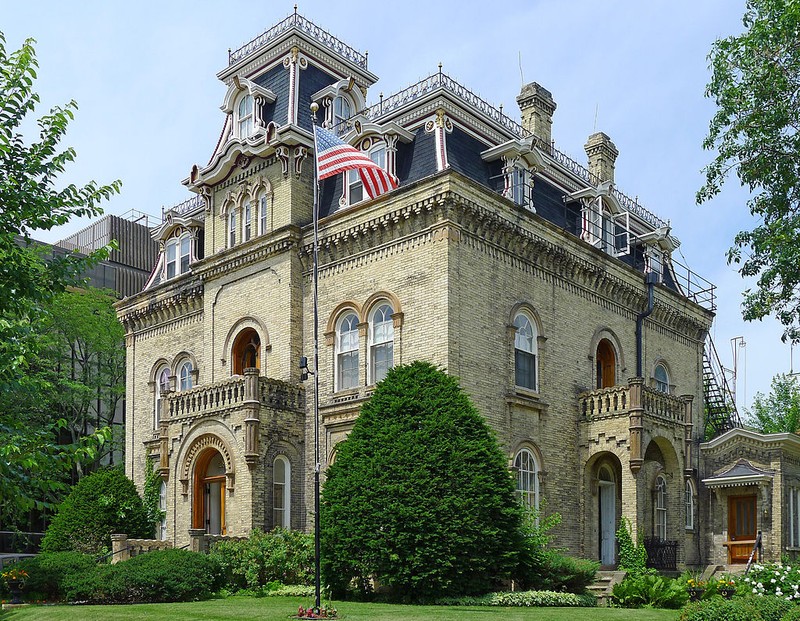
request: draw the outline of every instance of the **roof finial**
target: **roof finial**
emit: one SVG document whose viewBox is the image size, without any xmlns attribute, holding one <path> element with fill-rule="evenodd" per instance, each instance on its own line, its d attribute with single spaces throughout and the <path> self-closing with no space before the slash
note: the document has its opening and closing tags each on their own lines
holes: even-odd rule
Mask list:
<svg viewBox="0 0 800 621">
<path fill-rule="evenodd" d="M 439 74 L 443 73 L 442 72 L 442 69 L 443 65 L 441 61 L 438 64 Z"/>
<path fill-rule="evenodd" d="M 298 6 L 296 2 L 294 5 L 294 11 L 295 15 L 297 14 Z"/>
</svg>

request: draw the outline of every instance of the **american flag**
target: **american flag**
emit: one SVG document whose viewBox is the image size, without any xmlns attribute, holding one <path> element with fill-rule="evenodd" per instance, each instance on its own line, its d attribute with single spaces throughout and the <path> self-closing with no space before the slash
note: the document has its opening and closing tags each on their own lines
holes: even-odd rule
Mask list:
<svg viewBox="0 0 800 621">
<path fill-rule="evenodd" d="M 347 144 L 329 131 L 319 126 L 315 126 L 315 137 L 317 157 L 317 168 L 319 180 L 354 169 L 358 170 L 364 189 L 370 198 L 374 198 L 398 186 L 398 180 L 370 159 L 368 155 Z"/>
</svg>

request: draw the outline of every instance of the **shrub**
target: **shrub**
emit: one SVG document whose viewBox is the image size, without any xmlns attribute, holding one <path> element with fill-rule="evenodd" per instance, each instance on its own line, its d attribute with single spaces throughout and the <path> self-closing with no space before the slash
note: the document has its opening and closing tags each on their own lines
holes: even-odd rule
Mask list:
<svg viewBox="0 0 800 621">
<path fill-rule="evenodd" d="M 680 621 L 741 621 L 745 619 L 749 621 L 781 621 L 784 616 L 796 607 L 793 603 L 782 598 L 768 595 L 760 596 L 737 597 L 727 601 L 719 596 L 697 602 L 691 603 L 685 607 L 680 616 Z"/>
<path fill-rule="evenodd" d="M 796 606 L 790 610 L 782 617 L 780 621 L 800 621 L 800 607 Z"/>
<path fill-rule="evenodd" d="M 426 362 L 392 368 L 363 407 L 349 437 L 338 445 L 337 460 L 329 467 L 323 492 L 321 512 L 323 575 L 335 595 L 341 595 L 353 581 L 362 594 L 369 593 L 373 578 L 396 599 L 411 600 L 429 597 L 486 592 L 510 577 L 519 560 L 522 510 L 515 496 L 515 485 L 495 435 L 454 378 Z"/>
<path fill-rule="evenodd" d="M 43 539 L 41 547 L 42 552 L 74 551 L 92 554 L 97 554 L 111 547 L 110 537 L 111 533 L 125 533 L 134 538 L 147 538 L 153 535 L 152 526 L 149 522 L 143 503 L 132 481 L 117 467 L 96 472 L 81 479 L 61 504 Z"/>
<path fill-rule="evenodd" d="M 70 576 L 64 584 L 68 600 L 99 604 L 120 603 L 143 603 L 191 601 L 207 598 L 221 587 L 223 582 L 219 566 L 215 558 L 208 555 L 182 550 L 173 549 L 149 552 L 117 564 L 99 566 L 95 572 Z"/>
<path fill-rule="evenodd" d="M 578 594 L 585 592 L 588 586 L 594 581 L 599 565 L 596 561 L 575 558 L 563 555 L 557 551 L 546 551 L 539 555 L 537 564 L 529 568 L 529 574 L 519 579 L 521 588 L 542 591 L 565 591 Z"/>
<path fill-rule="evenodd" d="M 618 567 L 620 571 L 627 571 L 633 573 L 638 573 L 642 572 L 646 569 L 647 553 L 641 541 L 637 543 L 633 541 L 632 534 L 632 528 L 629 518 L 622 517 L 616 535 L 619 548 Z"/>
<path fill-rule="evenodd" d="M 25 585 L 25 599 L 55 601 L 65 600 L 64 584 L 71 576 L 96 573 L 97 564 L 93 556 L 74 552 L 59 552 L 57 553 L 44 553 L 32 558 L 21 561 L 18 565 L 27 571 L 29 576 Z"/>
<path fill-rule="evenodd" d="M 772 594 L 782 598 L 788 598 L 792 600 L 800 600 L 800 591 L 798 587 L 800 583 L 800 566 L 784 565 L 777 563 L 768 563 L 766 564 L 753 564 L 749 575 L 743 578 L 743 582 L 747 585 L 747 589 L 756 595 Z"/>
<path fill-rule="evenodd" d="M 469 596 L 441 598 L 434 600 L 434 604 L 446 606 L 492 606 L 515 607 L 593 607 L 597 605 L 597 600 L 595 596 L 549 591 L 516 591 L 512 592 L 501 592 L 491 593 L 479 596 Z"/>
<path fill-rule="evenodd" d="M 219 564 L 227 582 L 227 587 L 234 592 L 243 589 L 256 591 L 274 582 L 286 585 L 312 585 L 314 574 L 314 559 L 313 536 L 296 531 L 277 528 L 269 533 L 254 529 L 247 540 L 219 541 L 210 551 Z"/>
<path fill-rule="evenodd" d="M 685 585 L 682 581 L 664 577 L 652 570 L 646 570 L 639 573 L 628 574 L 623 581 L 614 585 L 611 599 L 612 605 L 624 608 L 638 608 L 645 607 L 679 609 L 686 603 L 688 596 Z"/>
</svg>

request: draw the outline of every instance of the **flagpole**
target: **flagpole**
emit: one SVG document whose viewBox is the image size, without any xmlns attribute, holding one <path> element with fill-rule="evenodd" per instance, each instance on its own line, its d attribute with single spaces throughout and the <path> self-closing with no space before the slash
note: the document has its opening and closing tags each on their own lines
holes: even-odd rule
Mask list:
<svg viewBox="0 0 800 621">
<path fill-rule="evenodd" d="M 321 605 L 321 553 L 320 536 L 321 532 L 320 519 L 320 464 L 319 411 L 319 362 L 318 295 L 318 211 L 319 176 L 317 161 L 316 122 L 316 113 L 319 107 L 315 101 L 311 104 L 312 126 L 312 132 L 314 136 L 314 157 L 313 212 L 312 216 L 313 226 L 313 266 L 312 270 L 313 296 L 314 350 L 314 452 L 315 465 L 314 478 L 314 507 L 315 523 L 314 534 L 315 556 L 315 609 L 319 609 Z"/>
</svg>

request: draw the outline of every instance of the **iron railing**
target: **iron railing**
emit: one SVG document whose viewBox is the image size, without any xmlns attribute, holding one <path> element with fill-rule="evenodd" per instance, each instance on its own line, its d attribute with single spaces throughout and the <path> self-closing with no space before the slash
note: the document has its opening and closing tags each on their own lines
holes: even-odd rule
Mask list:
<svg viewBox="0 0 800 621">
<path fill-rule="evenodd" d="M 673 540 L 663 540 L 657 537 L 644 538 L 643 542 L 647 555 L 647 567 L 660 570 L 677 570 L 677 558 L 678 542 Z"/>
<path fill-rule="evenodd" d="M 205 204 L 204 198 L 200 195 L 193 195 L 193 196 L 169 208 L 163 209 L 163 215 L 170 212 L 179 215 L 185 215 L 200 209 L 204 208 Z"/>
<path fill-rule="evenodd" d="M 762 546 L 762 531 L 759 530 L 757 533 L 757 537 L 750 555 L 745 568 L 745 575 L 747 575 L 751 567 L 755 557 L 757 551 L 758 553 L 758 561 L 761 562 L 763 553 Z"/>
<path fill-rule="evenodd" d="M 312 37 L 316 42 L 320 43 L 352 63 L 367 70 L 367 55 L 360 53 L 314 23 L 299 14 L 295 12 L 282 21 L 234 51 L 229 51 L 229 66 L 248 56 L 255 51 L 265 46 L 286 32 L 294 28 Z"/>
</svg>

